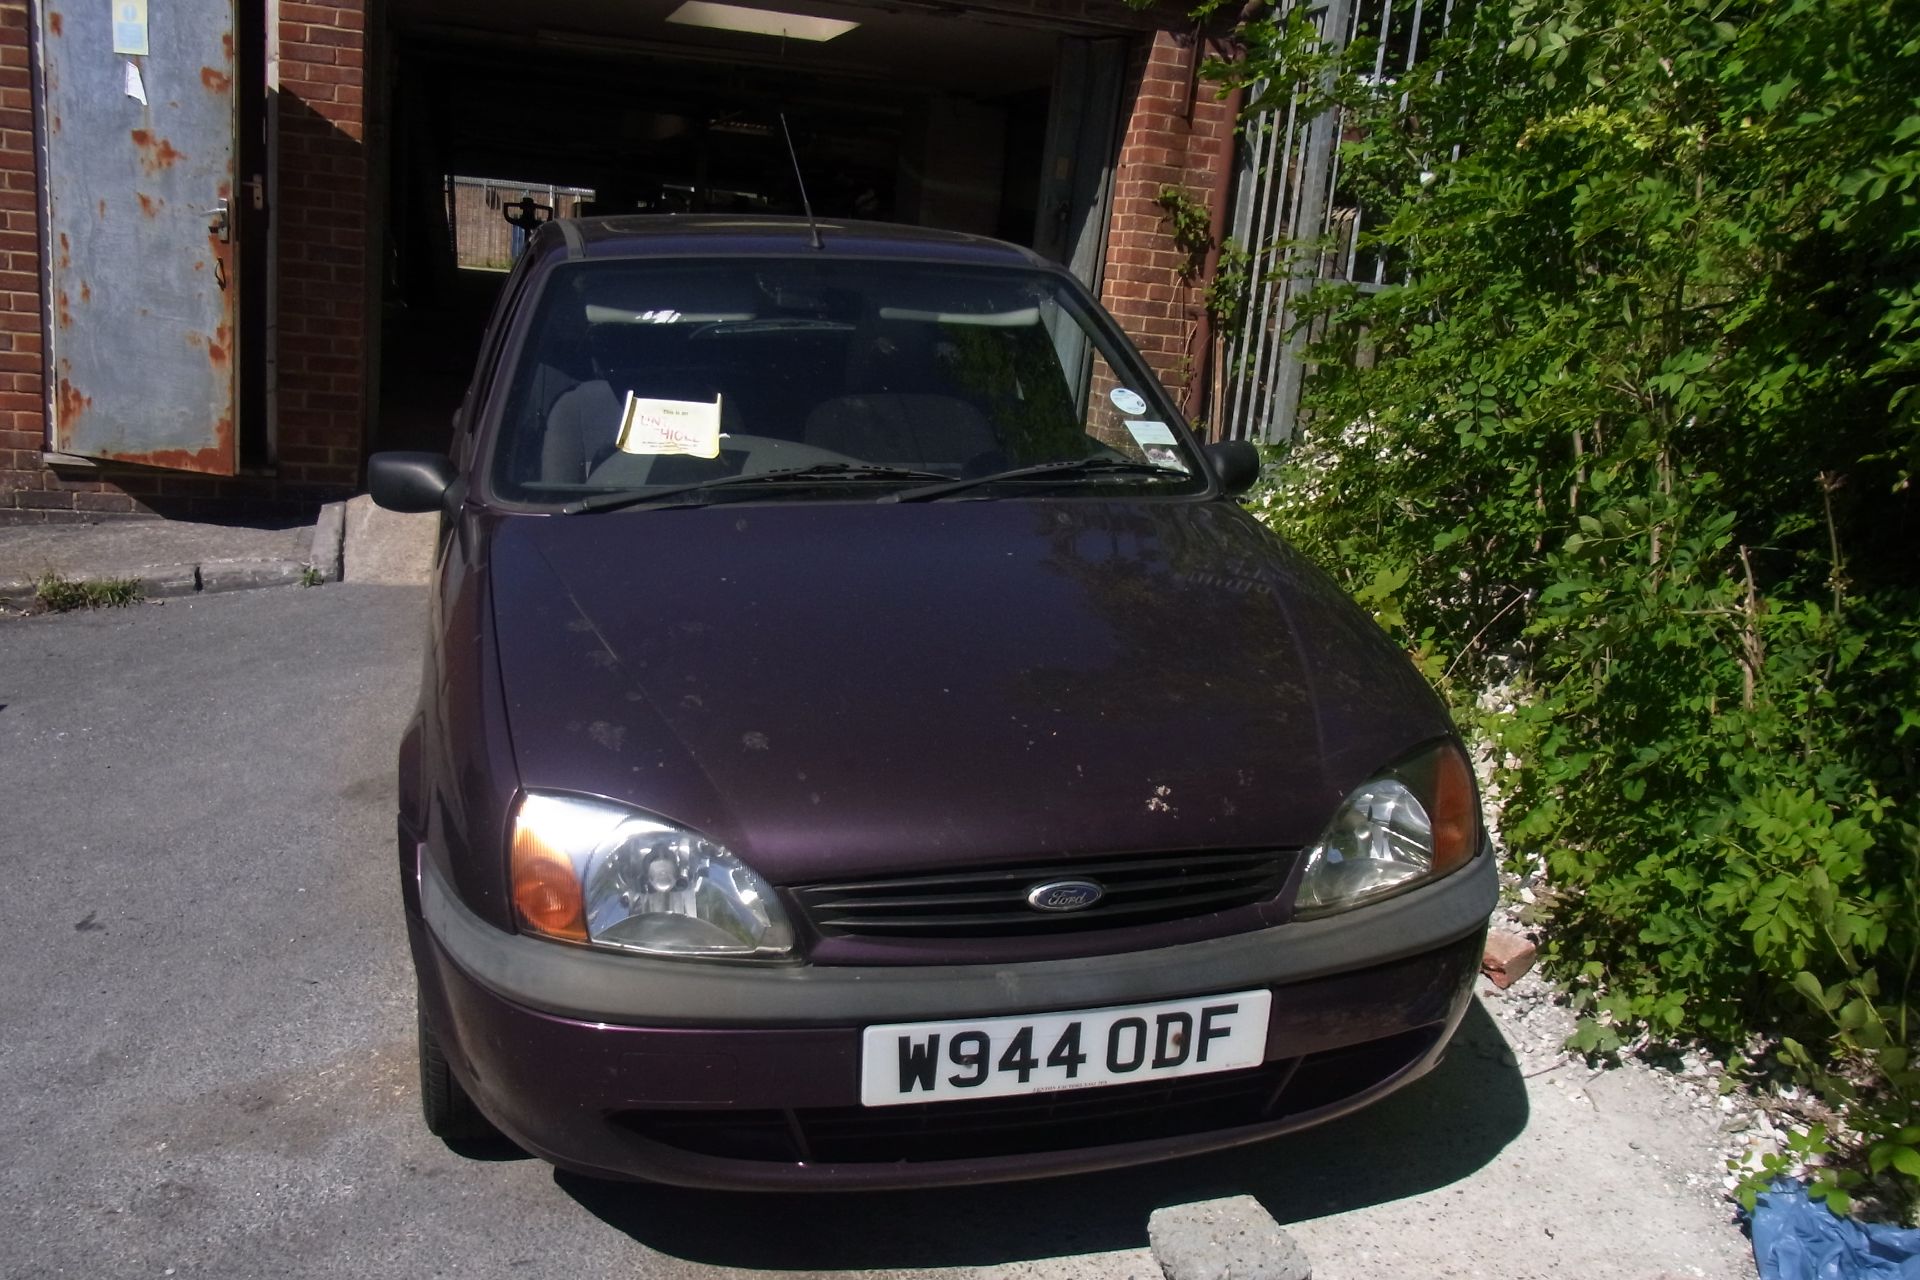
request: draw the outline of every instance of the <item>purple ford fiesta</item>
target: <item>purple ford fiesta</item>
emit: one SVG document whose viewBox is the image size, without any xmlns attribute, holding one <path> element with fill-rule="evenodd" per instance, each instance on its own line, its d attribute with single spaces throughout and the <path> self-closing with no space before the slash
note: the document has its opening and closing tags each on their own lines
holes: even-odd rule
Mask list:
<svg viewBox="0 0 1920 1280">
<path fill-rule="evenodd" d="M 1496 887 L 1469 767 L 1443 708 L 1400 653 L 1328 579 L 1237 507 L 1258 466 L 1246 444 L 1199 446 L 1137 354 L 1071 277 L 1021 249 L 973 237 L 884 226 L 790 221 L 663 217 L 558 222 L 539 232 L 505 286 L 447 456 L 381 453 L 369 465 L 374 497 L 389 508 L 443 513 L 421 703 L 399 750 L 398 857 L 419 990 L 422 1091 L 428 1126 L 446 1137 L 493 1131 L 570 1170 L 707 1187 L 808 1188 L 958 1184 L 1112 1167 L 1256 1141 L 1362 1107 L 1432 1067 L 1467 1004 Z"/>
</svg>

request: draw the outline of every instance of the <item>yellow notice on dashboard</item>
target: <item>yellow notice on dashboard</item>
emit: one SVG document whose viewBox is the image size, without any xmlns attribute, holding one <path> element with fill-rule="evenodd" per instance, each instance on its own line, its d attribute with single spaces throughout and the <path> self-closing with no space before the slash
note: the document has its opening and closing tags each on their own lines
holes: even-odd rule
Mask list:
<svg viewBox="0 0 1920 1280">
<path fill-rule="evenodd" d="M 719 394 L 712 403 L 663 399 L 641 398 L 629 390 L 623 409 L 617 445 L 622 452 L 647 455 L 681 454 L 713 459 L 719 456 L 721 400 Z"/>
</svg>

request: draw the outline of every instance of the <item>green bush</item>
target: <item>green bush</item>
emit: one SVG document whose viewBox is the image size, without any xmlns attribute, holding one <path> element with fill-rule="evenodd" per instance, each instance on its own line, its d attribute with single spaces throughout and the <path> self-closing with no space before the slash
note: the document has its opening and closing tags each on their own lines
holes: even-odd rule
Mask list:
<svg viewBox="0 0 1920 1280">
<path fill-rule="evenodd" d="M 1819 1136 L 1905 1177 L 1920 1175 L 1920 1072 L 1912 1070 L 1920 944 L 1920 529 L 1912 484 L 1920 437 L 1920 5 L 1870 0 L 1704 3 L 1693 0 L 1490 0 L 1454 4 L 1450 36 L 1402 83 L 1371 84 L 1372 48 L 1329 61 L 1298 10 L 1246 25 L 1248 82 L 1321 85 L 1350 112 L 1341 170 L 1367 203 L 1373 244 L 1408 282 L 1375 295 L 1322 286 L 1310 306 L 1330 320 L 1297 440 L 1277 451 L 1262 509 L 1275 526 L 1343 578 L 1449 693 L 1467 725 L 1495 747 L 1506 838 L 1516 857 L 1544 867 L 1557 892 L 1547 956 L 1587 1016 L 1576 1045 L 1604 1052 L 1641 1033 L 1742 1047 L 1757 1033 L 1842 1113 L 1855 1138 Z M 1819 1188 L 1841 1209 L 1854 1177 L 1831 1173 Z M 1485 710 L 1496 685 L 1514 709 Z"/>
</svg>

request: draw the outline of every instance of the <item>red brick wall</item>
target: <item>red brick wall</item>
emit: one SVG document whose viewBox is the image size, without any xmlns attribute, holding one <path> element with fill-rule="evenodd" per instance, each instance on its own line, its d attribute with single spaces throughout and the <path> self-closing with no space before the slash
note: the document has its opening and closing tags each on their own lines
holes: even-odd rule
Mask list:
<svg viewBox="0 0 1920 1280">
<path fill-rule="evenodd" d="M 1213 85 L 1197 79 L 1196 68 L 1206 55 L 1190 31 L 1157 31 L 1138 56 L 1115 183 L 1102 301 L 1132 337 L 1169 390 L 1179 397 L 1190 368 L 1204 356 L 1194 346 L 1204 303 L 1197 270 L 1188 278 L 1189 257 L 1174 241 L 1160 194 L 1164 186 L 1176 186 L 1203 207 L 1209 203 L 1217 176 L 1233 165 L 1234 125 L 1229 106 L 1218 99 Z"/>
<path fill-rule="evenodd" d="M 24 0 L 0 0 L 0 229 L 0 362 L 0 510 L 18 503 L 10 495 L 18 491 L 37 495 L 44 490 L 45 475 L 39 463 L 45 435 L 42 390 L 42 332 L 34 127 L 29 64 L 28 10 Z"/>
<path fill-rule="evenodd" d="M 280 129 L 278 455 L 273 473 L 227 479 L 134 467 L 53 470 L 41 460 L 48 441 L 43 399 L 35 154 L 29 65 L 28 12 L 24 0 L 0 0 L 0 290 L 0 523 L 93 519 L 104 515 L 235 516 L 257 511 L 287 511 L 350 492 L 358 477 L 364 430 L 366 171 L 363 138 L 364 1 L 281 4 Z M 264 333 L 263 317 L 244 320 L 249 336 Z"/>
<path fill-rule="evenodd" d="M 278 402 L 279 470 L 283 482 L 296 486 L 352 486 L 357 480 L 365 432 L 367 175 L 364 135 L 365 0 L 280 4 L 280 274 Z"/>
</svg>

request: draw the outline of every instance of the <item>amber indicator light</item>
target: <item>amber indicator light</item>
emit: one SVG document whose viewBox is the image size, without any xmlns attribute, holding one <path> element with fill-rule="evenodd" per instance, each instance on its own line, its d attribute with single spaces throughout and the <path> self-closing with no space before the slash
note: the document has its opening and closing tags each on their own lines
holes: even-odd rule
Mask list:
<svg viewBox="0 0 1920 1280">
<path fill-rule="evenodd" d="M 541 839 L 539 833 L 520 821 L 515 826 L 510 862 L 513 901 L 519 918 L 530 930 L 550 936 L 583 943 L 588 941 L 582 892 L 570 858 Z"/>
<path fill-rule="evenodd" d="M 1467 762 L 1456 748 L 1446 747 L 1435 756 L 1432 789 L 1432 814 L 1433 860 L 1436 873 L 1442 873 L 1466 863 L 1474 854 L 1478 838 L 1478 820 L 1473 780 Z"/>
</svg>

